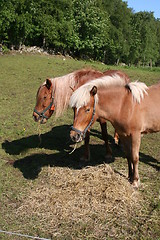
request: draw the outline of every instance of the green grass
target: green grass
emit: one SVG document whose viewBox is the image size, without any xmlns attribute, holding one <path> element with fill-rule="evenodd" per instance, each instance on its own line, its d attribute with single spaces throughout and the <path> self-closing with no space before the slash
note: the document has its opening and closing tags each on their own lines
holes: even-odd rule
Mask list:
<svg viewBox="0 0 160 240">
<path fill-rule="evenodd" d="M 48 77 L 60 76 L 84 67 L 92 67 L 100 70 L 113 69 L 118 67 L 105 65 L 100 63 L 79 61 L 59 56 L 25 55 L 6 55 L 0 57 L 0 87 L 1 91 L 0 98 L 0 140 L 1 144 L 0 151 L 0 229 L 53 239 L 149 239 L 160 239 L 160 179 L 159 175 L 160 151 L 160 133 L 143 136 L 141 145 L 139 170 L 141 179 L 141 185 L 138 191 L 134 192 L 127 181 L 127 162 L 121 149 L 115 147 L 113 143 L 113 128 L 109 124 L 110 143 L 112 147 L 115 161 L 109 164 L 113 172 L 107 179 L 99 180 L 106 173 L 103 168 L 105 151 L 97 123 L 93 126 L 91 140 L 91 163 L 84 163 L 79 160 L 83 150 L 82 143 L 71 156 L 67 152 L 70 148 L 68 143 L 70 126 L 73 120 L 72 110 L 68 110 L 63 116 L 57 119 L 53 116 L 45 125 L 41 126 L 42 140 L 40 145 L 37 129 L 37 125 L 32 118 L 32 114 L 35 103 L 36 92 L 41 83 Z M 160 80 L 160 69 L 126 68 L 119 68 L 129 75 L 132 80 L 140 80 L 150 85 Z M 0 239 L 22 239 L 21 237 L 5 235 L 0 233 Z M 127 194 L 139 200 L 138 204 L 132 205 L 132 198 L 123 198 Z M 86 201 L 90 198 L 89 213 L 87 206 L 85 207 L 85 194 L 89 194 Z M 70 204 L 72 199 L 79 199 L 78 203 Z M 113 202 L 112 193 L 117 194 Z M 118 178 L 116 182 L 111 176 Z M 78 212 L 81 206 L 82 214 Z M 119 190 L 117 186 L 119 180 Z M 107 192 L 112 194 L 107 196 Z"/>
</svg>

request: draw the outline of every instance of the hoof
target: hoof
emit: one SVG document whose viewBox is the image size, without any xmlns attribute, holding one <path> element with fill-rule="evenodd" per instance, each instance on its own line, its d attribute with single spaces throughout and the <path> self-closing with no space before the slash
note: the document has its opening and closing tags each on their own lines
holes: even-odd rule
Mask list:
<svg viewBox="0 0 160 240">
<path fill-rule="evenodd" d="M 136 181 L 138 180 L 134 180 L 132 183 L 132 185 L 134 189 L 138 189 L 140 185 L 140 180 Z"/>
</svg>

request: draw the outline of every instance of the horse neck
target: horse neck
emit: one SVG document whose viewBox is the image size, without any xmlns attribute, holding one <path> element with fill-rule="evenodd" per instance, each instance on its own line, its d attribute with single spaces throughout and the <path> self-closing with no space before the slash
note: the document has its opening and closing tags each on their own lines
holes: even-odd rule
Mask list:
<svg viewBox="0 0 160 240">
<path fill-rule="evenodd" d="M 110 121 L 112 123 L 117 120 L 120 112 L 122 108 L 124 103 L 124 99 L 126 98 L 126 92 L 124 87 L 118 87 L 116 88 L 111 88 L 104 90 L 100 90 L 98 96 L 98 100 L 97 117 L 99 118 L 103 118 Z"/>
<path fill-rule="evenodd" d="M 76 81 L 75 90 L 79 88 L 79 87 L 92 80 L 99 78 L 103 76 L 103 73 L 99 71 L 95 70 L 83 70 L 85 71 L 81 71 L 81 75 L 79 70 L 76 75 L 76 77 L 75 75 Z"/>
</svg>

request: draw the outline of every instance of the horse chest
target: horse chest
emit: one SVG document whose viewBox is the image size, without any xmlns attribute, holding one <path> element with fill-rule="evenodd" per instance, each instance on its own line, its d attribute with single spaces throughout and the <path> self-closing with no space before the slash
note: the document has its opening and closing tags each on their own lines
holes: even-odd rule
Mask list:
<svg viewBox="0 0 160 240">
<path fill-rule="evenodd" d="M 115 128 L 119 135 L 123 136 L 127 136 L 131 134 L 131 129 L 129 124 L 125 122 L 126 123 L 122 122 L 116 122 L 116 121 L 112 123 L 113 127 Z"/>
</svg>

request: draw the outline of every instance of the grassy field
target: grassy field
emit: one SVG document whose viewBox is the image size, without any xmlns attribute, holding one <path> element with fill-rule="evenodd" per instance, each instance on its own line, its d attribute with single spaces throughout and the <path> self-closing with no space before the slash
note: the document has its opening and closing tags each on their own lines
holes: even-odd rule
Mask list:
<svg viewBox="0 0 160 240">
<path fill-rule="evenodd" d="M 53 116 L 45 125 L 41 126 L 41 144 L 38 135 L 37 125 L 32 118 L 32 114 L 35 103 L 36 92 L 41 83 L 48 77 L 61 76 L 80 68 L 91 67 L 101 70 L 116 69 L 116 67 L 107 66 L 100 63 L 79 61 L 59 56 L 23 55 L 7 55 L 0 57 L 0 130 L 0 216 L 0 230 L 9 231 L 43 238 L 61 240 L 95 239 L 99 240 L 122 239 L 142 239 L 146 240 L 153 239 L 160 240 L 160 177 L 159 173 L 160 165 L 160 133 L 147 135 L 142 138 L 139 169 L 141 181 L 141 185 L 138 191 L 134 190 L 127 180 L 127 162 L 121 149 L 114 146 L 113 141 L 113 129 L 109 123 L 109 137 L 114 159 L 110 164 L 105 164 L 105 151 L 98 123 L 93 126 L 90 145 L 91 151 L 91 161 L 87 163 L 79 160 L 84 149 L 81 143 L 74 153 L 69 156 L 69 133 L 73 118 L 72 110 L 68 110 L 63 116 L 57 119 Z M 160 69 L 141 69 L 124 67 L 120 69 L 127 73 L 133 80 L 144 81 L 148 86 L 160 80 Z M 5 240 L 11 239 L 15 240 L 24 239 L 23 237 L 5 234 L 0 232 L 0 239 Z"/>
</svg>

